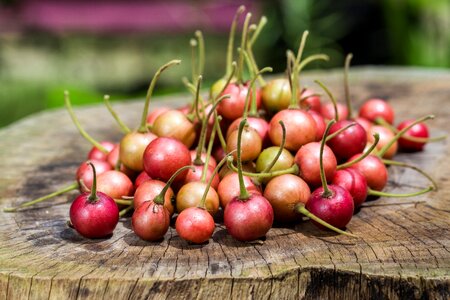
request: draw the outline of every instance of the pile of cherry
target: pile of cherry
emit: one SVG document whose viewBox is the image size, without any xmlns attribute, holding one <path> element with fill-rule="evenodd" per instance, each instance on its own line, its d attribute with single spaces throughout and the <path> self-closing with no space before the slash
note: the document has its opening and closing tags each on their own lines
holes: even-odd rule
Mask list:
<svg viewBox="0 0 450 300">
<path fill-rule="evenodd" d="M 237 12 L 231 26 L 225 75 L 212 86 L 208 98 L 200 93 L 204 63 L 204 42 L 201 32 L 197 31 L 191 41 L 192 57 L 192 79 L 182 79 L 192 96 L 192 102 L 177 109 L 166 107 L 149 112 L 150 99 L 158 79 L 165 70 L 181 62 L 175 59 L 164 65 L 155 73 L 148 90 L 140 124 L 136 130 L 130 130 L 120 119 L 105 95 L 105 104 L 123 132 L 119 145 L 107 141 L 97 142 L 83 129 L 72 109 L 69 94 L 65 93 L 66 108 L 79 131 L 94 146 L 76 172 L 76 181 L 68 187 L 48 195 L 5 210 L 16 211 L 77 188 L 81 193 L 72 203 L 70 210 L 70 225 L 81 235 L 88 238 L 103 238 L 112 235 L 120 217 L 132 214 L 132 230 L 143 240 L 156 241 L 163 239 L 170 226 L 171 218 L 176 214 L 175 228 L 180 237 L 192 243 L 203 243 L 209 240 L 215 228 L 214 216 L 222 208 L 224 224 L 229 234 L 237 240 L 250 241 L 264 237 L 275 221 L 282 223 L 301 222 L 305 215 L 320 228 L 350 235 L 345 229 L 356 209 L 369 197 L 410 197 L 426 193 L 436 188 L 434 181 L 424 172 L 415 166 L 391 160 L 398 148 L 407 152 L 422 151 L 426 143 L 446 137 L 430 138 L 425 121 L 434 117 L 426 116 L 417 120 L 407 120 L 394 127 L 394 112 L 389 103 L 380 99 L 369 99 L 361 106 L 357 118 L 353 115 L 348 82 L 348 71 L 352 55 L 347 56 L 344 69 L 344 81 L 346 104 L 337 103 L 333 95 L 321 81 L 315 81 L 330 100 L 310 88 L 301 87 L 299 77 L 302 69 L 312 61 L 329 59 L 326 55 L 318 54 L 304 58 L 303 53 L 308 33 L 303 34 L 297 53 L 287 51 L 286 76 L 266 82 L 262 75 L 272 68 L 258 69 L 252 48 L 267 21 L 264 17 L 256 24 L 250 24 L 251 14 L 247 14 L 243 23 L 240 46 L 235 50 L 234 38 L 238 21 L 244 10 L 242 6 Z M 431 184 L 423 189 L 406 194 L 391 194 L 383 192 L 388 180 L 388 164 L 411 168 L 427 178 Z"/>
</svg>

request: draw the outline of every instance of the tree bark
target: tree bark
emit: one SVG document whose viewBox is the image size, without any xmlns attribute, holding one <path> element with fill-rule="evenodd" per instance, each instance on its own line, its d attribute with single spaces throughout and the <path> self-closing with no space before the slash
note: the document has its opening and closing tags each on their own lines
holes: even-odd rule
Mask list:
<svg viewBox="0 0 450 300">
<path fill-rule="evenodd" d="M 212 239 L 205 245 L 191 245 L 180 239 L 172 226 L 162 242 L 151 243 L 140 240 L 131 230 L 130 218 L 122 218 L 111 239 L 86 240 L 66 225 L 70 203 L 78 193 L 72 192 L 16 213 L 0 213 L 0 299 L 146 299 L 205 299 L 323 299 L 448 299 L 450 295 L 450 168 L 448 140 L 429 144 L 422 153 L 398 154 L 395 159 L 412 163 L 429 173 L 438 183 L 440 190 L 410 199 L 381 198 L 364 203 L 347 227 L 349 231 L 357 235 L 358 239 L 319 230 L 307 221 L 288 226 L 274 226 L 263 242 L 245 243 L 236 241 L 228 235 L 220 219 Z M 0 208 L 13 206 L 48 193 L 74 182 L 75 171 L 91 147 L 79 134 L 64 110 L 54 110 L 41 113 L 20 121 L 0 131 Z M 403 119 L 435 114 L 437 118 L 429 123 L 432 136 L 448 134 L 450 82 L 450 72 L 438 70 L 364 67 L 352 69 L 350 74 L 351 94 L 356 107 L 370 97 L 385 98 L 395 108 L 397 124 Z M 75 109 L 80 121 L 88 132 L 97 139 L 119 141 L 121 134 L 106 109 L 99 104 Z M 410 169 L 391 167 L 387 191 L 400 192 L 414 191 L 427 186 L 428 181 Z M 306 73 L 301 82 L 319 91 L 312 79 L 321 79 L 343 101 L 343 80 L 341 70 Z M 123 103 L 112 103 L 129 127 L 138 127 L 143 100 Z M 163 105 L 175 106 L 187 101 L 192 97 L 184 96 L 163 98 L 150 104 L 151 108 Z"/>
</svg>

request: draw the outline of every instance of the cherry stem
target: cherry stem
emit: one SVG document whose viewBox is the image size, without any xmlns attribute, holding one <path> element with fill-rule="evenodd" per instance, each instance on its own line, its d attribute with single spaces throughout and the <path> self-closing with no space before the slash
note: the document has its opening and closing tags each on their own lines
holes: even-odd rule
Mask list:
<svg viewBox="0 0 450 300">
<path fill-rule="evenodd" d="M 102 152 L 106 154 L 110 153 L 109 152 L 108 150 L 97 141 L 90 136 L 81 126 L 73 110 L 70 99 L 68 90 L 64 92 L 65 101 L 65 105 L 68 112 L 73 122 L 81 135 L 95 147 Z"/>
<path fill-rule="evenodd" d="M 358 238 L 359 237 L 355 235 L 347 232 L 335 227 L 316 216 L 307 210 L 304 204 L 302 203 L 298 203 L 295 207 L 295 211 L 296 211 L 315 221 L 325 227 L 337 233 L 349 236 L 356 238 Z"/>
<path fill-rule="evenodd" d="M 111 114 L 119 126 L 121 130 L 124 134 L 130 133 L 131 131 L 120 118 L 113 108 L 109 100 L 110 100 L 110 96 L 108 95 L 104 95 L 104 102 L 108 110 Z"/>
<path fill-rule="evenodd" d="M 384 156 L 384 155 L 393 144 L 407 131 L 417 124 L 425 121 L 434 118 L 434 115 L 428 115 L 423 117 L 416 120 L 398 132 L 397 133 L 385 146 L 381 148 L 377 154 L 380 158 Z"/>
<path fill-rule="evenodd" d="M 206 188 L 203 194 L 200 202 L 198 206 L 200 208 L 206 209 L 206 205 L 205 205 L 208 192 L 211 186 L 213 180 L 215 176 L 227 160 L 229 156 L 237 150 L 234 150 L 229 153 L 221 160 L 213 171 L 209 180 L 208 180 Z"/>
<path fill-rule="evenodd" d="M 192 167 L 194 166 L 188 165 L 180 168 L 171 176 L 164 187 L 161 191 L 153 200 L 154 203 L 157 204 L 163 205 L 164 203 L 164 197 L 166 193 L 170 186 L 179 174 L 188 169 L 194 170 L 196 168 Z"/>
<path fill-rule="evenodd" d="M 296 72 L 298 73 L 302 70 L 309 64 L 314 61 L 318 60 L 329 61 L 329 56 L 325 54 L 314 54 L 316 55 L 312 55 L 304 59 L 297 67 Z"/>
<path fill-rule="evenodd" d="M 166 70 L 168 68 L 174 65 L 179 65 L 181 62 L 181 60 L 171 60 L 171 61 L 164 65 L 159 68 L 154 75 L 148 88 L 141 120 L 140 126 L 138 130 L 140 132 L 147 132 L 146 121 L 147 116 L 151 97 L 156 84 L 162 72 Z"/>
<path fill-rule="evenodd" d="M 207 115 L 205 117 L 205 110 L 204 113 L 204 118 L 200 120 L 202 120 L 202 124 L 199 142 L 197 146 L 196 152 L 196 156 L 193 162 L 195 166 L 196 165 L 203 165 L 204 163 L 201 159 L 201 155 L 203 151 L 206 139 L 208 125 L 208 121 L 214 113 L 214 127 L 215 125 L 217 131 L 221 130 L 220 129 L 220 120 L 218 120 L 218 116 L 216 110 L 217 106 L 225 99 L 231 98 L 229 94 L 225 94 L 227 95 L 223 95 L 216 100 L 211 108 L 211 109 Z M 222 135 L 222 140 L 223 136 L 221 132 L 220 131 L 220 135 Z"/>
<path fill-rule="evenodd" d="M 314 93 L 306 96 L 304 96 L 299 99 L 299 103 L 301 103 L 308 99 L 308 98 L 317 96 L 319 97 L 322 95 L 318 93 Z"/>
<path fill-rule="evenodd" d="M 240 48 L 245 50 L 247 48 L 248 30 L 250 20 L 252 15 L 251 13 L 247 13 L 245 19 L 243 26 L 242 36 L 241 39 L 241 46 Z M 243 81 L 243 70 L 244 58 L 242 50 L 239 54 L 238 61 L 237 79 L 238 83 L 242 83 Z"/>
<path fill-rule="evenodd" d="M 209 143 L 208 144 L 208 148 L 206 154 L 205 161 L 203 165 L 202 173 L 201 178 L 201 182 L 205 182 L 206 180 L 207 171 L 209 167 L 209 162 L 211 154 L 212 149 L 214 142 L 216 131 L 216 124 L 214 123 L 210 137 Z M 220 117 L 222 116 L 217 116 Z"/>
<path fill-rule="evenodd" d="M 239 199 L 242 200 L 246 200 L 250 198 L 250 195 L 246 189 L 243 177 L 242 170 L 241 148 L 242 135 L 244 127 L 247 123 L 247 119 L 245 118 L 240 122 L 238 130 L 237 151 L 238 175 L 240 191 Z"/>
<path fill-rule="evenodd" d="M 204 71 L 205 59 L 205 47 L 203 35 L 201 31 L 199 30 L 198 29 L 195 33 L 198 43 L 198 58 L 199 56 L 198 63 L 198 74 L 201 75 L 202 75 Z"/>
<path fill-rule="evenodd" d="M 14 212 L 18 210 L 19 209 L 31 206 L 40 202 L 42 202 L 46 200 L 76 189 L 80 186 L 79 185 L 76 181 L 74 183 L 68 186 L 56 191 L 44 196 L 38 198 L 28 202 L 23 203 L 18 206 L 14 207 L 8 207 L 3 209 L 4 212 Z"/>
<path fill-rule="evenodd" d="M 326 137 L 326 142 L 327 142 L 334 138 L 338 135 L 340 134 L 349 128 L 356 125 L 356 122 L 352 122 L 354 123 L 349 124 L 346 126 L 342 128 L 341 128 L 335 132 L 331 134 Z"/>
<path fill-rule="evenodd" d="M 295 71 L 296 68 L 295 59 L 294 55 L 292 51 L 288 50 L 287 53 L 287 70 L 289 82 L 291 90 L 291 97 L 290 104 L 288 108 L 291 109 L 299 109 L 299 105 L 297 100 L 298 80 L 298 75 Z"/>
<path fill-rule="evenodd" d="M 196 92 L 195 84 L 194 86 L 192 83 L 186 78 L 188 77 L 183 77 L 182 80 L 182 82 L 191 94 L 195 96 Z"/>
<path fill-rule="evenodd" d="M 372 145 L 360 156 L 352 160 L 345 163 L 341 164 L 337 166 L 337 170 L 339 170 L 347 168 L 361 161 L 369 155 L 370 155 L 375 148 L 379 141 L 380 137 L 378 133 L 376 133 L 372 136 L 374 137 L 374 141 Z"/>
<path fill-rule="evenodd" d="M 328 122 L 325 131 L 325 132 L 321 142 L 320 149 L 319 163 L 320 165 L 320 176 L 323 189 L 322 197 L 325 198 L 331 197 L 332 193 L 329 189 L 327 184 L 323 163 L 323 154 L 326 141 L 326 137 L 331 127 L 331 126 L 337 121 L 333 119 Z"/>
<path fill-rule="evenodd" d="M 89 199 L 88 197 L 88 201 L 92 203 L 97 201 L 98 200 L 97 191 L 97 179 L 95 166 L 91 163 L 93 162 L 87 162 L 87 164 L 91 166 L 93 174 L 93 181 L 91 189 Z"/>
<path fill-rule="evenodd" d="M 299 170 L 298 166 L 295 164 L 290 167 L 286 169 L 282 170 L 280 170 L 264 173 L 254 173 L 250 172 L 242 171 L 242 175 L 255 178 L 267 178 L 274 177 L 286 174 L 299 174 Z M 239 172 L 237 167 L 233 165 L 233 159 L 231 158 L 227 160 L 227 164 L 228 168 L 235 172 Z"/>
<path fill-rule="evenodd" d="M 334 120 L 339 120 L 339 118 L 337 106 L 337 102 L 334 96 L 328 88 L 319 80 L 318 80 L 313 81 L 320 86 L 326 93 L 330 99 L 333 105 L 334 110 L 335 114 Z"/>
<path fill-rule="evenodd" d="M 198 70 L 197 69 L 197 62 L 196 64 L 197 57 L 197 53 L 196 49 L 198 45 L 197 41 L 196 40 L 192 38 L 191 40 L 190 38 L 191 55 L 192 71 L 191 69 L 192 82 L 195 82 L 199 74 Z"/>
<path fill-rule="evenodd" d="M 119 217 L 122 217 L 127 213 L 135 207 L 132 205 L 131 205 L 129 206 L 126 208 L 125 208 L 119 212 Z"/>
<path fill-rule="evenodd" d="M 276 155 L 272 161 L 271 160 L 270 164 L 261 172 L 264 173 L 270 172 L 270 171 L 276 163 L 281 155 L 283 151 L 285 145 L 286 139 L 286 130 L 284 122 L 281 120 L 280 119 L 279 123 L 282 129 L 282 141 L 278 151 Z"/>
<path fill-rule="evenodd" d="M 115 204 L 126 205 L 132 205 L 133 203 L 133 201 L 132 200 L 116 199 L 112 199 L 117 203 Z"/>
<path fill-rule="evenodd" d="M 303 32 L 302 36 L 298 50 L 296 59 L 295 60 L 295 65 L 299 65 L 302 58 L 303 53 L 306 41 L 309 34 L 309 30 L 308 32 L 307 30 Z"/>
<path fill-rule="evenodd" d="M 241 5 L 237 10 L 232 22 L 230 32 L 227 49 L 226 64 L 226 72 L 225 77 L 229 77 L 232 72 L 233 53 L 234 51 L 234 41 L 236 28 L 238 19 L 240 16 L 245 10 L 245 6 Z"/>
<path fill-rule="evenodd" d="M 200 92 L 202 80 L 202 75 L 199 75 L 196 81 L 195 97 L 194 102 L 194 110 L 196 118 L 200 121 L 202 121 L 203 120 L 199 112 L 199 102 Z M 203 102 L 202 103 L 203 105 Z M 204 111 L 203 112 L 204 114 Z"/>
<path fill-rule="evenodd" d="M 418 167 L 415 166 L 404 162 L 394 161 L 395 160 L 382 159 L 382 162 L 386 165 L 390 165 L 395 166 L 404 167 L 412 169 L 416 171 L 425 177 L 431 182 L 434 189 L 437 190 L 438 190 L 438 188 L 437 184 L 433 178 L 428 174 Z"/>
<path fill-rule="evenodd" d="M 433 186 L 430 186 L 426 188 L 417 192 L 411 193 L 399 194 L 395 194 L 389 193 L 373 190 L 369 188 L 368 191 L 368 195 L 384 197 L 388 197 L 403 198 L 418 196 L 429 192 L 433 190 L 434 189 Z"/>
<path fill-rule="evenodd" d="M 254 70 L 259 70 L 253 53 L 253 44 L 254 44 L 263 28 L 267 23 L 267 18 L 264 16 L 262 16 L 254 32 L 248 42 L 247 50 L 249 58 Z M 258 77 L 259 85 L 263 86 L 267 85 L 264 79 L 260 74 Z"/>
<path fill-rule="evenodd" d="M 352 116 L 353 114 L 351 102 L 349 88 L 349 83 L 348 79 L 349 71 L 350 64 L 354 54 L 350 53 L 346 56 L 345 62 L 344 73 L 344 86 L 345 96 L 348 112 L 348 119 L 352 119 Z"/>
<path fill-rule="evenodd" d="M 406 134 L 403 134 L 401 138 L 402 138 L 406 140 L 414 142 L 421 143 L 435 142 L 443 140 L 447 138 L 447 135 L 444 135 L 436 137 L 417 137 Z M 394 133 L 398 133 L 399 130 L 386 121 L 384 118 L 379 117 L 375 119 L 375 123 L 376 123 L 385 127 L 389 129 Z"/>
</svg>

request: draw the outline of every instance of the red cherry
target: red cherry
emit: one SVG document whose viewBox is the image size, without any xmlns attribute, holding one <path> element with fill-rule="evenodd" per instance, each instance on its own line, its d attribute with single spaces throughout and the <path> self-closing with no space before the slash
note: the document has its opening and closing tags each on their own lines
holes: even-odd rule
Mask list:
<svg viewBox="0 0 450 300">
<path fill-rule="evenodd" d="M 424 142 L 418 142 L 409 140 L 401 137 L 398 141 L 400 147 L 403 151 L 410 152 L 422 151 L 426 143 Z M 423 123 L 420 123 L 413 126 L 405 132 L 404 136 L 408 136 L 422 138 L 429 138 L 429 134 L 427 125 Z M 405 120 L 398 125 L 397 128 L 399 131 L 408 126 L 416 120 Z"/>
<path fill-rule="evenodd" d="M 359 111 L 359 116 L 365 118 L 370 121 L 374 123 L 377 118 L 382 118 L 389 123 L 393 125 L 394 119 L 394 111 L 390 105 L 385 101 L 381 99 L 375 99 L 375 98 L 367 101 L 362 105 Z"/>
</svg>

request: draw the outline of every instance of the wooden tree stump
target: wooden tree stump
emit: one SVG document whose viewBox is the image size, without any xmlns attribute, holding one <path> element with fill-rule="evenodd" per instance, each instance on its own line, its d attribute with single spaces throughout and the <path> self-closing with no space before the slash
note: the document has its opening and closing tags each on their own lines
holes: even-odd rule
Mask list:
<svg viewBox="0 0 450 300">
<path fill-rule="evenodd" d="M 230 238 L 222 224 L 218 224 L 212 239 L 206 245 L 194 246 L 182 241 L 172 227 L 163 241 L 156 243 L 143 242 L 130 230 L 130 218 L 122 218 L 112 238 L 100 240 L 86 240 L 66 225 L 70 202 L 75 197 L 76 191 L 17 213 L 0 213 L 0 299 L 127 299 L 179 299 L 250 299 L 317 299 L 321 298 L 342 299 L 448 299 L 450 295 L 450 155 L 447 140 L 427 145 L 425 151 L 408 155 L 399 154 L 396 159 L 413 163 L 429 173 L 438 182 L 439 190 L 411 199 L 379 199 L 365 203 L 348 226 L 348 230 L 361 237 L 356 239 L 318 230 L 307 221 L 290 226 L 277 226 L 270 230 L 265 241 L 260 243 L 241 243 Z M 48 193 L 73 182 L 76 168 L 85 158 L 90 146 L 78 133 L 65 110 L 55 110 L 34 115 L 0 131 L 0 208 L 12 206 Z M 355 106 L 370 97 L 387 98 L 397 112 L 396 119 L 413 118 L 433 113 L 437 118 L 429 123 L 433 135 L 448 134 L 450 82 L 450 72 L 437 70 L 374 68 L 353 68 L 350 77 Z M 104 106 L 92 106 L 75 109 L 85 129 L 98 140 L 119 140 L 121 135 Z M 388 191 L 395 192 L 413 191 L 427 186 L 428 182 L 412 170 L 391 167 Z M 302 77 L 303 83 L 312 86 L 312 79 L 321 79 L 343 100 L 342 73 L 338 70 L 310 73 Z M 113 104 L 130 127 L 138 125 L 143 101 Z M 174 106 L 188 100 L 190 96 L 179 96 L 152 103 L 151 108 L 165 104 Z"/>
</svg>

